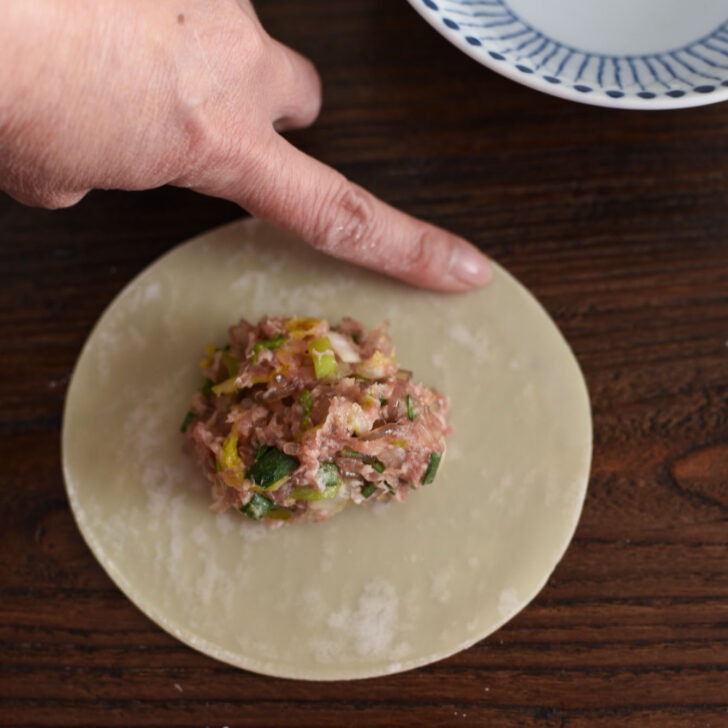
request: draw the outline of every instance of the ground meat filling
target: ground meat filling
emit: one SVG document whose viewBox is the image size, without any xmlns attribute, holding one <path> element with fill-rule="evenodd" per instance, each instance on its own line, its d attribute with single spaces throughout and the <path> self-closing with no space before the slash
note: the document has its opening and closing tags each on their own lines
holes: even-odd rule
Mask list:
<svg viewBox="0 0 728 728">
<path fill-rule="evenodd" d="M 447 399 L 436 391 L 412 380 L 411 372 L 399 368 L 386 325 L 369 331 L 354 319 L 346 318 L 336 327 L 321 319 L 268 317 L 254 325 L 243 319 L 229 330 L 229 343 L 222 348 L 208 347 L 200 366 L 205 379 L 182 426 L 192 455 L 212 485 L 214 510 L 238 509 L 254 520 L 264 519 L 272 524 L 303 518 L 324 520 L 348 505 L 373 501 L 404 500 L 410 490 L 432 483 L 445 449 L 445 437 L 450 433 Z"/>
</svg>

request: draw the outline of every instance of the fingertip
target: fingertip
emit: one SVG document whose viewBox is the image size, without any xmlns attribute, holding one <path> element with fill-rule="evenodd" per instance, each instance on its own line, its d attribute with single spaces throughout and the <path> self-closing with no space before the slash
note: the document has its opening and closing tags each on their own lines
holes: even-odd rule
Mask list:
<svg viewBox="0 0 728 728">
<path fill-rule="evenodd" d="M 416 286 L 444 292 L 465 292 L 486 285 L 492 277 L 493 267 L 489 258 L 474 245 L 459 236 L 439 227 L 393 210 L 391 210 L 387 250 L 388 255 L 383 259 L 381 270 Z"/>
<path fill-rule="evenodd" d="M 393 208 L 323 164 L 302 153 L 278 135 L 272 135 L 267 154 L 259 160 L 255 174 L 247 174 L 245 180 L 255 179 L 255 186 L 240 181 L 226 188 L 217 187 L 215 193 L 239 203 L 253 214 L 296 235 L 317 250 L 337 258 L 366 267 L 421 288 L 446 292 L 463 292 L 486 285 L 492 275 L 492 263 L 477 247 L 458 236 Z"/>
<path fill-rule="evenodd" d="M 492 263 L 488 257 L 472 244 L 459 238 L 452 248 L 448 263 L 448 274 L 457 284 L 458 288 L 466 289 L 478 288 L 485 285 L 491 280 L 493 272 Z"/>
</svg>

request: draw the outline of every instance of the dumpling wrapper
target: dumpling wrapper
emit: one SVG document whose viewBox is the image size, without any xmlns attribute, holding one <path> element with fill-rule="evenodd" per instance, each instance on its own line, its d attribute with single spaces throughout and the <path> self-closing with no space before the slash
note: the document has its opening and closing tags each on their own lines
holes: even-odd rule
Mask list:
<svg viewBox="0 0 728 728">
<path fill-rule="evenodd" d="M 129 599 L 162 628 L 199 651 L 236 666 L 268 675 L 317 680 L 365 678 L 414 668 L 448 656 L 486 637 L 522 609 L 542 588 L 573 536 L 585 495 L 591 459 L 591 418 L 587 391 L 576 360 L 556 327 L 532 296 L 499 266 L 488 288 L 469 294 L 448 295 L 426 292 L 331 259 L 257 220 L 246 220 L 212 231 L 169 252 L 136 278 L 107 309 L 87 341 L 71 381 L 65 410 L 62 447 L 68 496 L 80 530 L 101 565 Z M 412 493 L 406 503 L 351 507 L 327 522 L 292 524 L 274 530 L 234 512 L 212 515 L 208 486 L 182 448 L 180 429 L 192 392 L 201 385 L 198 363 L 206 344 L 225 341 L 227 327 L 243 316 L 253 321 L 267 314 L 326 317 L 333 322 L 348 314 L 371 326 L 388 319 L 400 364 L 451 397 L 454 432 L 434 484 Z"/>
</svg>

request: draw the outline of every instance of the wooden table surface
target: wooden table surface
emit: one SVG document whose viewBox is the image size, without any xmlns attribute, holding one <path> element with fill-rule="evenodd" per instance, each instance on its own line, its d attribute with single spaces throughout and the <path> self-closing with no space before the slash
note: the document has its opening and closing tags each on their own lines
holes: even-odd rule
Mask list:
<svg viewBox="0 0 728 728">
<path fill-rule="evenodd" d="M 259 11 L 270 32 L 314 59 L 324 80 L 324 109 L 315 127 L 290 135 L 295 143 L 401 209 L 451 228 L 487 250 L 530 288 L 558 323 L 583 367 L 594 406 L 594 461 L 588 496 L 574 541 L 540 596 L 501 630 L 461 654 L 417 670 L 380 679 L 322 684 L 271 679 L 225 666 L 182 645 L 148 620 L 117 590 L 92 556 L 75 525 L 63 487 L 59 446 L 64 395 L 80 348 L 105 306 L 130 279 L 167 249 L 196 234 L 245 214 L 231 204 L 168 188 L 143 193 L 97 192 L 67 211 L 42 211 L 0 198 L 0 660 L 0 724 L 10 726 L 477 726 L 662 727 L 728 726 L 728 103 L 670 112 L 613 111 L 569 103 L 528 90 L 481 67 L 443 40 L 402 0 L 260 0 Z"/>
</svg>

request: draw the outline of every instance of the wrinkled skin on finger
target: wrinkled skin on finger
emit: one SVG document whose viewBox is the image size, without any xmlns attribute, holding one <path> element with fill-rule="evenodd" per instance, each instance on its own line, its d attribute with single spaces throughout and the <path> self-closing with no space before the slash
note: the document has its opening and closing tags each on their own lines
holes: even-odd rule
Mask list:
<svg viewBox="0 0 728 728">
<path fill-rule="evenodd" d="M 393 275 L 418 285 L 447 290 L 463 290 L 484 283 L 490 274 L 487 260 L 475 248 L 459 238 L 398 212 L 328 167 L 298 151 L 279 135 L 281 131 L 313 124 L 321 107 L 320 79 L 311 62 L 268 35 L 248 0 L 154 0 L 66 0 L 6 0 L 0 45 L 0 188 L 22 202 L 52 208 L 74 204 L 93 188 L 139 190 L 171 184 L 232 200 L 252 213 L 296 234 L 321 251 Z"/>
</svg>

